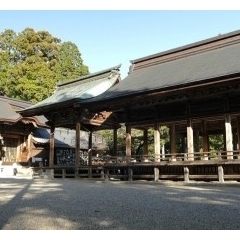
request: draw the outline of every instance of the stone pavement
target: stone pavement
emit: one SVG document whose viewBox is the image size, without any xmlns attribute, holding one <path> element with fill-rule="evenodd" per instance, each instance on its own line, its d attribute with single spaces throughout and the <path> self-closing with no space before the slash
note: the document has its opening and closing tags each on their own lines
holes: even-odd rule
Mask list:
<svg viewBox="0 0 240 240">
<path fill-rule="evenodd" d="M 93 180 L 73 179 L 44 179 L 38 178 L 34 179 L 24 176 L 0 176 L 0 229 L 5 230 L 13 230 L 17 229 L 26 230 L 141 230 L 206 230 L 210 229 L 219 230 L 240 230 L 240 183 L 221 184 L 217 183 L 193 183 L 185 184 L 182 182 L 160 182 L 160 183 L 140 181 L 127 182 L 119 181 L 109 181 L 111 182 Z"/>
</svg>

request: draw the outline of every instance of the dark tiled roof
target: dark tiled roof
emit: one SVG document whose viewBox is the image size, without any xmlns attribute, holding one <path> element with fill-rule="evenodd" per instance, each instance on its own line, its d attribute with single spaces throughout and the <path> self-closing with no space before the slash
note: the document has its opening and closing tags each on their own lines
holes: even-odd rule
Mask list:
<svg viewBox="0 0 240 240">
<path fill-rule="evenodd" d="M 108 100 L 122 98 L 126 96 L 133 96 L 137 94 L 146 93 L 154 91 L 163 91 L 169 88 L 178 88 L 187 85 L 193 85 L 208 80 L 215 79 L 218 77 L 227 76 L 233 74 L 240 73 L 240 42 L 238 38 L 238 41 L 233 42 L 230 44 L 222 44 L 221 47 L 216 47 L 194 52 L 194 49 L 191 54 L 186 54 L 180 57 L 165 61 L 161 61 L 156 64 L 152 63 L 142 67 L 138 67 L 130 73 L 127 77 L 104 93 L 97 97 L 84 102 L 93 102 L 106 101 Z M 228 34 L 206 40 L 162 53 L 135 60 L 132 60 L 133 64 L 151 60 L 155 57 L 161 58 L 167 54 L 171 54 L 177 51 L 184 51 L 184 50 L 205 44 L 212 44 L 213 41 L 217 42 L 226 38 L 240 36 L 240 31 L 236 31 L 231 34 Z"/>
<path fill-rule="evenodd" d="M 33 105 L 32 103 L 24 101 L 11 98 L 3 96 L 0 96 L 0 121 L 8 122 L 12 122 L 13 123 L 21 120 L 22 119 L 23 119 L 21 115 L 18 113 L 17 112 L 18 110 L 22 110 Z M 34 116 L 35 122 L 40 125 L 42 126 L 43 124 L 45 127 L 45 122 L 48 120 L 43 116 Z"/>
<path fill-rule="evenodd" d="M 20 114 L 16 113 L 9 103 L 0 100 L 0 119 L 2 120 L 6 120 L 15 121 L 21 117 Z"/>
<path fill-rule="evenodd" d="M 133 60 L 130 60 L 131 63 L 135 63 L 144 61 L 150 59 L 162 56 L 176 52 L 179 52 L 188 49 L 192 49 L 198 46 L 205 45 L 211 43 L 216 42 L 223 39 L 230 38 L 231 38 L 240 34 L 240 30 L 239 30 L 224 34 L 220 34 L 217 36 L 203 40 L 189 44 L 175 48 L 165 51 L 147 56 Z"/>
</svg>

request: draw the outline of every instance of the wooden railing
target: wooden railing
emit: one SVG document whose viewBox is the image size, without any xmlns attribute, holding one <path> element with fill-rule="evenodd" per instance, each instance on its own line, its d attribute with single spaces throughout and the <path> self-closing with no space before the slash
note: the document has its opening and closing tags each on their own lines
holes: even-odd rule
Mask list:
<svg viewBox="0 0 240 240">
<path fill-rule="evenodd" d="M 157 156 L 133 156 L 129 157 L 123 156 L 106 156 L 93 159 L 91 166 L 82 165 L 78 167 L 70 166 L 38 167 L 32 168 L 32 176 L 40 175 L 45 176 L 50 176 L 54 178 L 92 178 L 110 180 L 116 179 L 121 180 L 135 180 L 140 179 L 156 181 L 163 180 L 185 181 L 196 180 L 208 181 L 212 180 L 222 182 L 226 180 L 233 180 L 240 181 L 240 159 L 239 151 L 227 152 L 212 151 L 212 152 L 188 154 L 184 153 L 159 155 Z"/>
</svg>

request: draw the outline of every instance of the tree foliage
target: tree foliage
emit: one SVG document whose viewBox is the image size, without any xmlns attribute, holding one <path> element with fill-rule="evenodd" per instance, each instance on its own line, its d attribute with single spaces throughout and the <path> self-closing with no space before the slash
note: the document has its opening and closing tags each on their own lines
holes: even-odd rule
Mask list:
<svg viewBox="0 0 240 240">
<path fill-rule="evenodd" d="M 88 67 L 84 65 L 79 51 L 76 45 L 70 42 L 63 42 L 62 44 L 60 39 L 53 36 L 48 31 L 36 31 L 31 28 L 27 28 L 18 34 L 13 31 L 14 30 L 8 29 L 0 33 L 0 76 L 1 80 L 0 85 L 0 93 L 9 97 L 33 102 L 34 103 L 42 100 L 50 96 L 53 92 L 58 81 L 73 79 L 89 73 Z"/>
<path fill-rule="evenodd" d="M 132 129 L 131 132 L 131 150 L 132 156 L 136 156 L 143 155 L 144 138 L 143 131 L 141 130 L 136 129 Z M 124 125 L 123 125 L 118 129 L 117 136 L 117 147 L 118 155 L 125 155 L 126 147 L 126 129 Z M 114 144 L 113 135 L 113 130 L 102 130 L 101 133 L 106 142 L 108 146 L 109 150 L 108 154 L 113 155 L 114 155 L 113 148 L 113 142 Z M 165 145 L 169 145 L 170 138 L 169 135 L 169 129 L 165 126 L 161 126 L 160 130 L 161 134 L 161 138 L 160 141 L 161 146 Z M 154 129 L 149 127 L 148 132 L 148 154 L 153 156 L 154 152 Z"/>
<path fill-rule="evenodd" d="M 132 156 L 137 157 L 143 155 L 144 138 L 142 130 L 132 129 L 131 132 L 131 150 Z M 166 126 L 160 126 L 160 141 L 161 153 L 163 153 L 161 149 L 164 149 L 165 153 L 171 153 L 170 134 L 169 128 Z M 123 124 L 122 127 L 118 129 L 117 136 L 117 155 L 125 156 L 126 152 L 126 129 Z M 224 138 L 223 134 L 218 134 L 214 135 L 209 135 L 209 151 L 214 153 L 219 150 L 224 150 Z M 101 133 L 107 144 L 109 150 L 108 154 L 114 155 L 113 146 L 114 141 L 113 136 L 113 130 L 102 130 Z M 154 129 L 149 127 L 148 132 L 148 156 L 154 155 Z M 176 143 L 177 153 L 183 153 L 187 151 L 186 147 L 187 141 L 186 136 L 185 139 L 178 137 Z M 202 150 L 202 138 L 200 135 L 200 140 L 198 143 L 201 152 Z"/>
</svg>

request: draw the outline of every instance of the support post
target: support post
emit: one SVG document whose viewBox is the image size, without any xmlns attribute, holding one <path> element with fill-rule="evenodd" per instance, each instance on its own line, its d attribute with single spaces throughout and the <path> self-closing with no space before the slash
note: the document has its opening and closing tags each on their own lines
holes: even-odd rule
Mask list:
<svg viewBox="0 0 240 240">
<path fill-rule="evenodd" d="M 78 169 L 80 161 L 80 129 L 81 125 L 80 127 L 80 122 L 77 122 L 76 125 L 76 139 L 75 154 L 75 176 L 77 179 L 78 175 Z"/>
<path fill-rule="evenodd" d="M 129 162 L 131 158 L 131 127 L 128 125 L 126 125 L 126 152 L 127 162 Z"/>
<path fill-rule="evenodd" d="M 133 169 L 130 167 L 128 167 L 128 181 L 132 181 L 133 179 Z"/>
<path fill-rule="evenodd" d="M 188 167 L 184 167 L 184 182 L 189 182 L 189 168 Z"/>
<path fill-rule="evenodd" d="M 49 152 L 49 167 L 53 167 L 54 165 L 54 135 L 55 127 L 53 126 L 51 126 L 50 131 L 50 139 L 49 143 L 50 141 L 49 145 L 50 143 Z"/>
<path fill-rule="evenodd" d="M 107 169 L 109 168 L 105 169 L 105 174 L 104 175 L 105 181 L 109 181 L 110 180 L 109 173 L 109 169 Z"/>
<path fill-rule="evenodd" d="M 154 148 L 155 158 L 155 162 L 160 162 L 160 127 L 159 123 L 156 122 L 154 125 Z"/>
<path fill-rule="evenodd" d="M 171 159 L 172 161 L 176 161 L 176 131 L 175 124 L 172 124 L 170 127 L 170 135 L 171 151 Z"/>
<path fill-rule="evenodd" d="M 188 154 L 188 158 L 187 156 L 188 161 L 193 161 L 194 159 L 194 147 L 193 134 L 193 130 L 192 123 L 191 119 L 188 119 L 187 124 L 187 142 Z"/>
<path fill-rule="evenodd" d="M 232 131 L 231 120 L 231 116 L 228 114 L 226 114 L 225 117 L 225 127 L 226 139 L 226 143 L 227 159 L 229 160 L 233 159 L 233 140 L 232 142 L 233 138 Z"/>
<path fill-rule="evenodd" d="M 240 159 L 240 116 L 237 116 L 237 145 L 238 155 L 238 159 Z"/>
<path fill-rule="evenodd" d="M 203 137 L 202 135 L 203 139 L 203 160 L 208 160 L 209 145 L 208 136 L 207 123 L 208 122 L 204 121 L 202 123 L 203 133 Z"/>
<path fill-rule="evenodd" d="M 223 167 L 222 166 L 218 166 L 218 178 L 220 183 L 223 183 L 224 181 L 224 174 Z"/>
<path fill-rule="evenodd" d="M 117 128 L 114 128 L 113 133 L 113 145 L 114 143 L 113 148 L 113 155 L 116 156 L 117 156 Z"/>
<path fill-rule="evenodd" d="M 157 182 L 159 181 L 159 168 L 156 168 L 155 166 L 154 171 L 154 181 Z"/>
<path fill-rule="evenodd" d="M 66 177 L 66 171 L 63 167 L 62 172 L 62 178 L 65 179 Z"/>
<path fill-rule="evenodd" d="M 143 150 L 143 156 L 144 154 L 143 158 L 143 161 L 147 161 L 148 157 L 148 129 L 144 129 L 143 132 L 144 143 Z"/>
<path fill-rule="evenodd" d="M 89 136 L 88 152 L 88 165 L 91 166 L 92 164 L 92 135 L 93 135 L 92 131 L 90 131 Z"/>
</svg>

